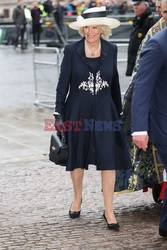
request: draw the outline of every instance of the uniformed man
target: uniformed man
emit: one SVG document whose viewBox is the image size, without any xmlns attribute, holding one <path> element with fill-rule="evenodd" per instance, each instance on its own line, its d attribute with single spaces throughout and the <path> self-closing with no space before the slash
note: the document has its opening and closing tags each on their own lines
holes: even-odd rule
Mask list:
<svg viewBox="0 0 167 250">
<path fill-rule="evenodd" d="M 133 0 L 132 5 L 133 3 L 133 8 L 135 15 L 134 21 L 133 24 L 133 29 L 130 35 L 130 38 L 128 50 L 128 61 L 127 65 L 126 76 L 131 76 L 134 68 L 137 54 L 138 49 L 140 45 L 148 30 L 152 27 L 155 22 L 147 1 L 148 0 Z"/>
</svg>

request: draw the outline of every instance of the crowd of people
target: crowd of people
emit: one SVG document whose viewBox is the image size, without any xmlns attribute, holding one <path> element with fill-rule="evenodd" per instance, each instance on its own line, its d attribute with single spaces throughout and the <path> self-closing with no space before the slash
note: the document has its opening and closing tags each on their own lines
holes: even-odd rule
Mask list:
<svg viewBox="0 0 167 250">
<path fill-rule="evenodd" d="M 61 0 L 57 1 L 59 5 L 63 7 L 64 11 L 64 15 L 70 16 L 74 15 L 78 15 L 82 14 L 85 10 L 92 7 L 101 6 L 106 6 L 107 13 L 110 14 L 118 15 L 119 14 L 124 14 L 129 12 L 133 12 L 132 3 L 134 1 L 130 0 Z M 51 13 L 52 11 L 55 0 L 48 0 L 44 1 L 39 1 L 39 3 L 44 5 L 47 13 Z M 148 0 L 149 6 L 154 9 L 155 9 L 155 0 Z"/>
<path fill-rule="evenodd" d="M 58 1 L 60 5 L 64 7 L 64 14 L 68 16 L 75 15 L 79 15 L 83 13 L 86 9 L 93 7 L 102 6 L 106 6 L 107 13 L 116 15 L 119 14 L 124 14 L 128 12 L 132 12 L 133 11 L 132 4 L 132 0 L 62 0 Z M 48 0 L 49 1 L 40 2 L 43 3 L 46 7 L 46 5 L 50 6 L 49 9 L 50 12 L 51 8 L 51 2 L 55 2 L 54 1 Z M 155 1 L 153 0 L 148 0 L 150 7 L 155 7 Z"/>
<path fill-rule="evenodd" d="M 25 5 L 24 0 L 17 0 L 17 6 L 13 12 L 13 19 L 16 26 L 15 41 L 15 46 L 16 48 L 18 43 L 18 39 L 19 35 L 21 38 L 22 50 L 26 47 L 23 43 L 23 39 L 25 35 L 26 29 L 26 23 L 27 25 L 27 34 L 31 29 L 33 36 L 33 43 L 38 46 L 40 42 L 40 37 L 42 29 L 41 25 L 43 20 L 48 17 L 54 17 L 55 23 L 57 26 L 57 35 L 60 45 L 65 43 L 64 36 L 65 38 L 64 29 L 64 20 L 65 16 L 81 15 L 85 10 L 92 7 L 101 6 L 106 6 L 107 14 L 111 14 L 115 15 L 122 14 L 129 12 L 135 13 L 135 17 L 133 26 L 140 26 L 140 29 L 144 29 L 141 37 L 137 37 L 133 34 L 130 39 L 132 45 L 129 45 L 128 63 L 133 65 L 127 66 L 132 69 L 127 69 L 127 75 L 131 75 L 134 64 L 135 57 L 140 43 L 142 39 L 148 30 L 153 24 L 153 18 L 151 15 L 151 7 L 156 8 L 154 1 L 147 1 L 147 4 L 142 4 L 146 6 L 138 13 L 136 11 L 136 5 L 134 5 L 135 1 L 127 0 L 129 1 L 121 0 L 86 0 L 82 1 L 78 0 L 73 0 L 69 1 L 65 0 L 55 0 L 35 1 L 30 5 Z M 132 52 L 133 40 L 138 41 L 134 52 Z M 30 24 L 33 26 L 30 29 Z M 133 56 L 133 63 L 132 61 Z"/>
</svg>

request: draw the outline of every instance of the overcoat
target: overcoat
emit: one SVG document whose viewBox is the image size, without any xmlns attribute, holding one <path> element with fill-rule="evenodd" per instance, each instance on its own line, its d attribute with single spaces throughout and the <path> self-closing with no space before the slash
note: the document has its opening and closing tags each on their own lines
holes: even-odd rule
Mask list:
<svg viewBox="0 0 167 250">
<path fill-rule="evenodd" d="M 25 10 L 18 6 L 16 7 L 15 8 L 13 12 L 13 18 L 14 22 L 17 26 L 20 25 L 25 25 L 26 23 L 26 19 L 24 11 Z"/>
<path fill-rule="evenodd" d="M 127 76 L 131 76 L 135 65 L 136 60 L 137 52 L 141 43 L 149 29 L 153 26 L 155 22 L 151 13 L 151 12 L 150 8 L 147 8 L 146 10 L 140 18 L 136 17 L 134 18 L 133 27 L 132 31 L 131 31 L 129 44 L 128 49 L 128 60 L 126 74 Z"/>
<path fill-rule="evenodd" d="M 85 56 L 84 47 L 84 38 L 79 41 L 66 46 L 64 52 L 64 57 L 62 63 L 57 89 L 56 100 L 56 106 L 55 111 L 60 113 L 64 118 L 65 123 L 69 125 L 67 130 L 67 139 L 69 151 L 66 171 L 67 170 L 71 171 L 76 168 L 83 168 L 87 169 L 89 164 L 95 164 L 98 170 L 123 169 L 129 168 L 130 161 L 127 148 L 121 128 L 119 118 L 122 110 L 120 89 L 117 68 L 117 47 L 102 39 L 101 40 L 102 51 L 98 67 L 94 72 L 89 63 L 89 59 Z"/>
</svg>

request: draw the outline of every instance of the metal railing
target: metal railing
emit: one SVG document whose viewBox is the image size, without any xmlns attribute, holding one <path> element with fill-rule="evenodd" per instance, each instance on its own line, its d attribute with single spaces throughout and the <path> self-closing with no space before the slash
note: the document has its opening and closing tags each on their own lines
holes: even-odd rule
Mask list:
<svg viewBox="0 0 167 250">
<path fill-rule="evenodd" d="M 35 92 L 35 96 L 36 98 L 34 104 L 37 106 L 42 106 L 46 107 L 51 108 L 54 106 L 55 96 L 55 87 L 57 82 L 58 82 L 60 63 L 60 52 L 58 48 L 38 47 L 34 47 L 33 52 L 33 66 L 34 74 Z"/>
<path fill-rule="evenodd" d="M 112 31 L 112 35 L 109 39 L 109 41 L 116 43 L 123 42 L 121 43 L 129 42 L 129 39 L 130 33 L 132 29 L 132 24 L 128 23 L 122 23 L 121 21 L 121 26 L 116 29 Z M 58 35 L 59 31 L 57 25 L 55 24 L 50 25 L 52 26 L 44 25 L 43 23 L 42 28 L 41 36 L 40 40 L 40 44 L 47 44 L 51 42 L 55 42 L 59 43 Z M 61 36 L 63 40 L 64 38 L 63 44 L 72 42 L 76 41 L 81 38 L 80 37 L 80 36 L 76 30 L 74 30 L 70 29 L 65 23 L 64 27 L 64 31 L 63 34 L 64 36 L 65 37 Z M 10 24 L 6 25 L 0 25 L 0 28 L 2 28 L 6 31 L 6 35 L 3 41 L 3 44 L 10 45 L 13 43 L 13 40 L 15 36 L 15 25 L 13 24 Z M 30 36 L 32 41 L 32 39 L 31 24 L 27 25 L 27 34 L 29 38 Z M 53 34 L 51 37 L 48 37 L 47 33 L 49 28 Z"/>
<path fill-rule="evenodd" d="M 58 81 L 61 63 L 62 61 L 64 51 L 63 49 L 43 47 L 34 47 L 33 54 L 34 79 L 35 87 L 35 96 L 36 98 L 34 104 L 37 106 L 42 106 L 48 108 L 54 108 L 55 102 L 56 89 Z M 118 59 L 117 59 L 121 90 L 122 98 L 129 84 L 130 80 L 130 78 L 125 76 L 125 72 L 127 59 L 126 60 L 127 49 L 127 45 L 129 44 L 117 44 L 118 48 Z"/>
</svg>

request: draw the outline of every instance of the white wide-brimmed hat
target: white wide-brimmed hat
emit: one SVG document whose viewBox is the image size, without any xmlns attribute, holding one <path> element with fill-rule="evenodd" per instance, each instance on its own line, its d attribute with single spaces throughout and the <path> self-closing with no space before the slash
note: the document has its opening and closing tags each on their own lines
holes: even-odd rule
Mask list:
<svg viewBox="0 0 167 250">
<path fill-rule="evenodd" d="M 102 6 L 100 7 L 96 7 L 90 8 L 84 11 L 81 15 L 77 17 L 77 21 L 71 22 L 69 25 L 69 27 L 73 29 L 78 30 L 82 27 L 86 26 L 95 25 L 105 25 L 112 29 L 117 27 L 120 25 L 120 21 L 114 18 L 108 18 L 107 15 L 106 10 L 106 6 Z"/>
</svg>

